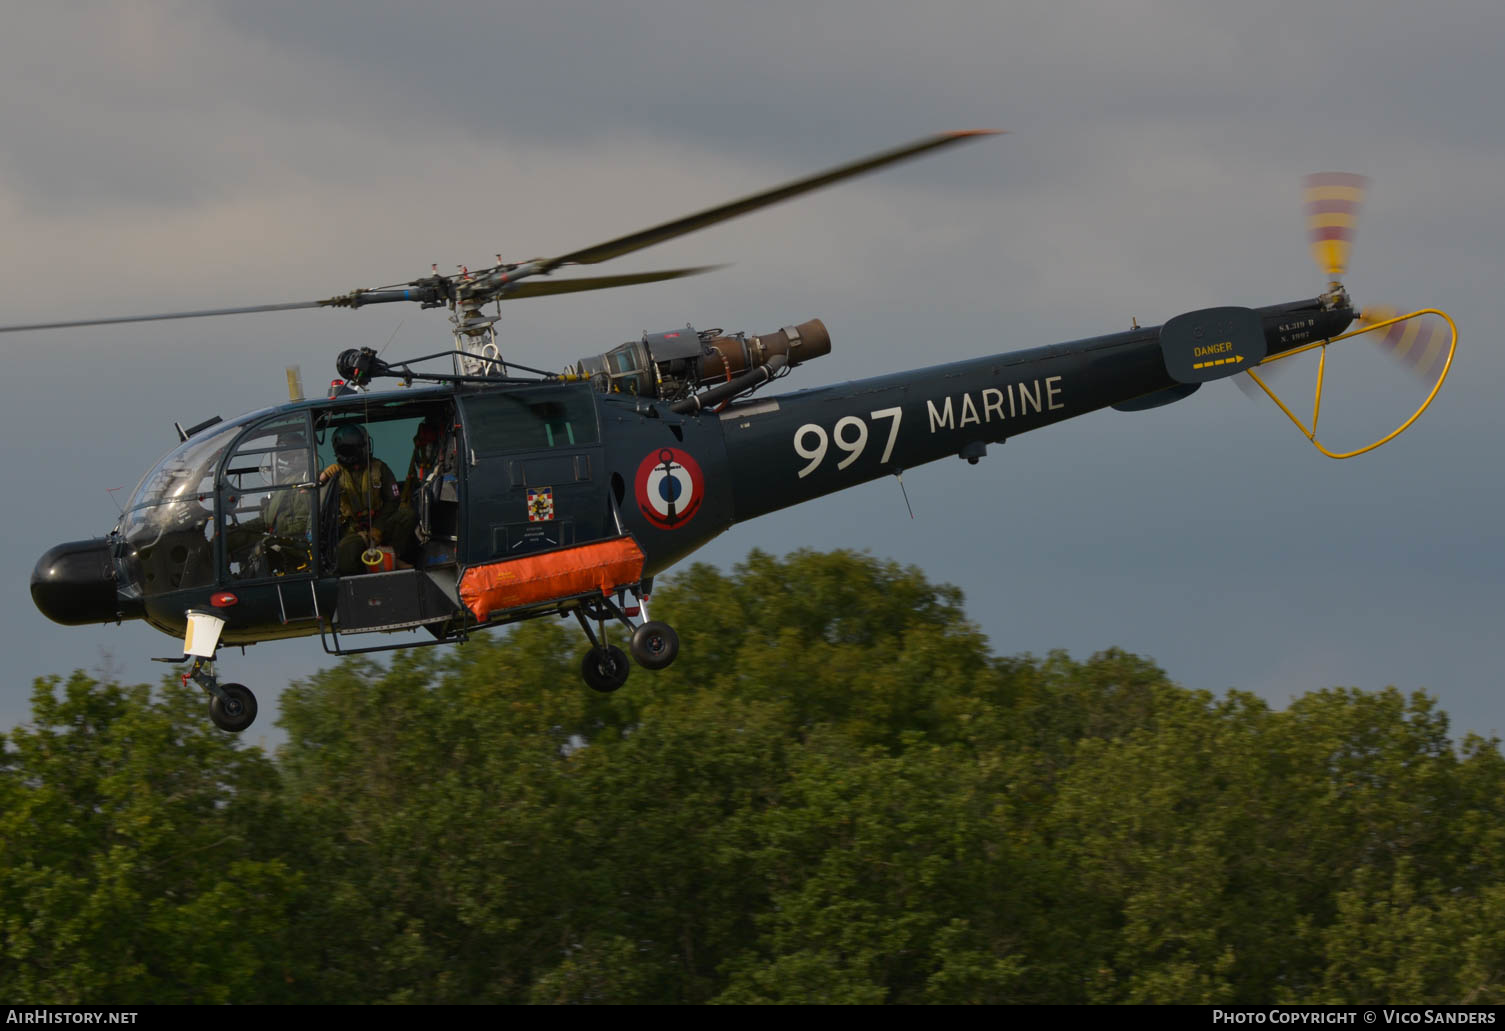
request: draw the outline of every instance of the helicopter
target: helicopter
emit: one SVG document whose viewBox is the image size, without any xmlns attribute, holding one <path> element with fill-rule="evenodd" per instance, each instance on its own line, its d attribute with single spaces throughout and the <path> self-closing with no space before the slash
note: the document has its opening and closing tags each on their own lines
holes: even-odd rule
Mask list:
<svg viewBox="0 0 1505 1031">
<path fill-rule="evenodd" d="M 832 352 L 831 336 L 819 318 L 754 335 L 688 326 L 650 333 L 552 372 L 520 365 L 503 355 L 497 332 L 501 301 L 652 283 L 711 272 L 719 265 L 555 279 L 555 271 L 607 261 L 885 166 L 997 134 L 993 129 L 933 135 L 694 214 L 559 256 L 440 275 L 310 301 L 0 327 L 0 333 L 401 301 L 449 311 L 452 346 L 432 354 L 391 361 L 371 347 L 343 351 L 327 396 L 309 398 L 289 369 L 290 402 L 177 430 L 179 443 L 140 479 L 114 528 L 102 537 L 58 544 L 41 556 L 30 579 L 33 603 L 57 624 L 86 625 L 140 619 L 182 642 L 182 676 L 207 692 L 211 720 L 224 731 L 243 732 L 258 715 L 255 694 L 243 684 L 220 682 L 215 663 L 219 648 L 317 634 L 329 654 L 346 655 L 456 642 L 482 630 L 541 617 L 575 618 L 590 643 L 579 671 L 589 688 L 608 693 L 624 686 L 633 664 L 655 671 L 675 662 L 680 644 L 673 627 L 648 615 L 655 577 L 735 524 L 945 457 L 975 464 L 1010 437 L 1104 408 L 1133 413 L 1181 401 L 1211 381 L 1243 376 L 1267 393 L 1318 450 L 1336 459 L 1366 453 L 1408 429 L 1438 394 L 1457 347 L 1457 326 L 1437 309 L 1361 315 L 1341 282 L 1364 181 L 1341 172 L 1309 177 L 1306 194 L 1312 249 L 1330 281 L 1321 295 L 1257 308 L 1223 306 L 1190 311 L 1155 326 L 788 393 L 766 394 L 761 388 Z M 1447 350 L 1435 386 L 1417 411 L 1390 435 L 1354 452 L 1333 452 L 1316 438 L 1323 365 L 1308 427 L 1255 371 L 1267 364 L 1371 331 L 1392 349 L 1432 363 Z M 365 634 L 424 632 L 429 638 L 371 645 Z M 624 629 L 629 651 L 609 642 L 608 627 Z"/>
</svg>

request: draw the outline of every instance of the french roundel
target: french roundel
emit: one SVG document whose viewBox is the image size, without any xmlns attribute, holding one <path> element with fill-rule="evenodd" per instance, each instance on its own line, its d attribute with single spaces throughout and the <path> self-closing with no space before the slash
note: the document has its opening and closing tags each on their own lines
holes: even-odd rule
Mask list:
<svg viewBox="0 0 1505 1031">
<path fill-rule="evenodd" d="M 638 469 L 635 482 L 635 495 L 640 512 L 649 523 L 661 529 L 675 529 L 687 523 L 699 509 L 704 498 L 704 478 L 698 463 L 687 453 L 677 448 L 663 447 L 644 457 Z"/>
</svg>

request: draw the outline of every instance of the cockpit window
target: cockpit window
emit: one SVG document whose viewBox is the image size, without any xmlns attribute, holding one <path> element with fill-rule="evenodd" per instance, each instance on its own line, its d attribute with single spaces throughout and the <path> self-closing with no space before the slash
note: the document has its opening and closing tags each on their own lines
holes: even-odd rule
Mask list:
<svg viewBox="0 0 1505 1031">
<path fill-rule="evenodd" d="M 187 502 L 199 495 L 212 499 L 216 466 L 226 447 L 242 427 L 232 424 L 190 439 L 163 458 L 141 482 L 126 508 L 132 509 L 146 505 Z"/>
<path fill-rule="evenodd" d="M 129 501 L 118 532 L 125 545 L 120 555 L 125 567 L 124 583 L 137 584 L 145 597 L 215 583 L 214 542 L 215 475 L 225 450 L 254 416 L 215 426 L 187 440 L 162 459 L 142 480 Z"/>
<path fill-rule="evenodd" d="M 465 411 L 471 445 L 479 455 L 576 446 L 597 443 L 598 437 L 594 398 L 590 387 L 582 385 L 544 388 L 474 395 L 466 398 Z"/>
<path fill-rule="evenodd" d="M 296 412 L 267 420 L 248 431 L 225 462 L 220 480 L 220 514 L 228 576 L 233 580 L 286 576 L 312 571 L 316 490 L 311 473 L 309 422 L 306 412 Z"/>
<path fill-rule="evenodd" d="M 250 492 L 268 487 L 292 485 L 309 482 L 311 476 L 310 471 L 308 422 L 306 413 L 300 412 L 271 420 L 258 426 L 240 441 L 224 469 L 223 478 L 227 489 Z"/>
<path fill-rule="evenodd" d="M 240 427 L 224 427 L 187 441 L 164 458 L 139 484 L 122 520 L 120 532 L 126 546 L 122 557 L 127 567 L 126 583 L 137 583 L 146 597 L 178 590 L 211 585 L 215 579 L 213 544 L 214 476 L 219 460 Z"/>
</svg>

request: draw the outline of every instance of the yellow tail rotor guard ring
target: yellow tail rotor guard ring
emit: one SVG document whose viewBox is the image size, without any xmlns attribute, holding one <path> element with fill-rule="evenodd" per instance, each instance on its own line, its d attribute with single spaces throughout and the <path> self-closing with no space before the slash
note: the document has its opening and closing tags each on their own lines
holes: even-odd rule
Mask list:
<svg viewBox="0 0 1505 1031">
<path fill-rule="evenodd" d="M 1310 430 L 1295 416 L 1289 408 L 1252 369 L 1246 371 L 1249 376 L 1323 455 L 1338 460 L 1355 457 L 1376 449 L 1394 439 L 1410 427 L 1427 409 L 1436 397 L 1449 373 L 1456 350 L 1458 335 L 1457 327 L 1451 317 L 1439 309 L 1428 308 L 1401 315 L 1325 340 L 1318 341 L 1265 359 L 1260 365 L 1272 363 L 1317 348 L 1321 348 L 1314 398 L 1312 424 Z M 1342 453 L 1333 452 L 1316 439 L 1316 427 L 1320 410 L 1325 368 L 1326 347 L 1330 344 L 1392 326 L 1428 314 L 1437 315 L 1446 321 L 1451 331 L 1451 340 L 1447 356 L 1436 382 L 1423 402 L 1409 418 L 1387 435 L 1362 448 Z"/>
</svg>

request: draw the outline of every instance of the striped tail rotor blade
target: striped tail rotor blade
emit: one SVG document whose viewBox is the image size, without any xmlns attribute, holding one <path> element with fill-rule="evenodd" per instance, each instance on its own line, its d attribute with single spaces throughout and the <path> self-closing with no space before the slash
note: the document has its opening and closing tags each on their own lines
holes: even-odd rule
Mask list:
<svg viewBox="0 0 1505 1031">
<path fill-rule="evenodd" d="M 1388 326 L 1376 332 L 1376 344 L 1423 379 L 1429 381 L 1435 377 L 1434 369 L 1447 352 L 1451 337 L 1445 320 L 1429 313 Z M 1392 307 L 1365 308 L 1360 323 L 1378 324 L 1402 313 Z"/>
<path fill-rule="evenodd" d="M 1324 172 L 1306 176 L 1304 194 L 1310 241 L 1314 258 L 1330 279 L 1339 279 L 1346 271 L 1358 213 L 1363 200 L 1368 181 L 1363 175 L 1339 172 Z"/>
<path fill-rule="evenodd" d="M 1393 306 L 1384 305 L 1382 306 L 1367 306 L 1359 313 L 1358 324 L 1362 327 L 1372 326 L 1397 317 L 1403 313 Z M 1400 323 L 1379 332 L 1378 340 L 1400 329 Z"/>
</svg>

